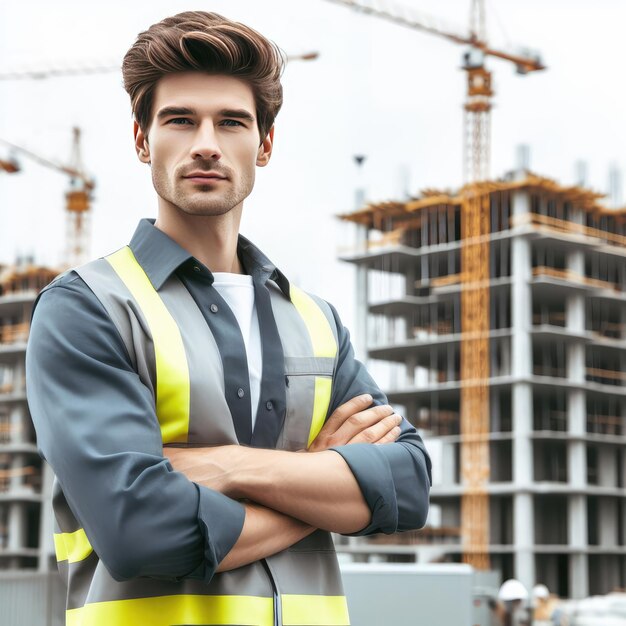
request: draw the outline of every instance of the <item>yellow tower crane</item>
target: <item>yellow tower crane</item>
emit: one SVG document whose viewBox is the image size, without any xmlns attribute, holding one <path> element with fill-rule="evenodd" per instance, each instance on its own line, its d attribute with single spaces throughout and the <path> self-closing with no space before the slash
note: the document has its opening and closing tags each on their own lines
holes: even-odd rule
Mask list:
<svg viewBox="0 0 626 626">
<path fill-rule="evenodd" d="M 68 165 L 60 164 L 39 155 L 30 150 L 0 138 L 0 144 L 6 145 L 14 153 L 20 154 L 42 165 L 56 170 L 66 174 L 70 177 L 70 187 L 66 194 L 66 250 L 64 256 L 64 267 L 73 267 L 87 261 L 90 234 L 91 204 L 95 181 L 85 173 L 82 162 L 80 144 L 81 131 L 78 127 L 74 127 L 71 157 Z M 10 173 L 18 173 L 21 169 L 20 164 L 14 159 L 0 161 L 0 170 Z"/>
<path fill-rule="evenodd" d="M 490 217 L 489 196 L 490 116 L 493 95 L 492 74 L 485 66 L 485 59 L 490 56 L 511 62 L 520 75 L 545 69 L 539 55 L 525 50 L 517 52 L 495 48 L 487 42 L 484 0 L 471 0 L 470 22 L 468 30 L 446 26 L 408 7 L 384 0 L 327 0 L 355 10 L 417 30 L 442 37 L 454 43 L 469 46 L 463 57 L 463 68 L 467 74 L 467 88 L 464 112 L 463 170 L 466 183 L 462 189 L 461 240 L 461 328 L 462 334 L 460 362 L 461 394 L 460 412 L 462 497 L 461 510 L 461 525 L 463 561 L 479 569 L 489 569 L 489 500 L 487 488 L 490 474 L 489 451 L 489 390 L 490 278 L 489 263 Z"/>
</svg>

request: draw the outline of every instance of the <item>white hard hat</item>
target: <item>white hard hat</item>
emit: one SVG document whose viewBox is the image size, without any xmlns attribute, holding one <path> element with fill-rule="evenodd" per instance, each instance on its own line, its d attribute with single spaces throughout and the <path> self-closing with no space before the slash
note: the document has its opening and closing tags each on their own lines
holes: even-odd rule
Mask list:
<svg viewBox="0 0 626 626">
<path fill-rule="evenodd" d="M 524 600 L 528 598 L 528 592 L 522 583 L 515 579 L 509 579 L 502 584 L 498 593 L 498 598 L 502 601 Z"/>
<path fill-rule="evenodd" d="M 548 599 L 550 594 L 549 595 L 549 590 L 546 585 L 542 584 L 538 584 L 533 587 L 532 594 L 533 597 L 539 599 Z"/>
</svg>

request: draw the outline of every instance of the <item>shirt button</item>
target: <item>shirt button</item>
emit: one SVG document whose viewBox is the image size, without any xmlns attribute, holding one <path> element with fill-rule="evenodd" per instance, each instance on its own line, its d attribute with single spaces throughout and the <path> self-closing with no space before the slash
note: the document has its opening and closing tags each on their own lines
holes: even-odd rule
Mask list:
<svg viewBox="0 0 626 626">
<path fill-rule="evenodd" d="M 210 311 L 213 313 L 217 313 L 218 311 L 218 306 L 215 304 L 211 304 L 210 307 Z"/>
<path fill-rule="evenodd" d="M 201 268 L 199 266 L 195 265 L 193 267 L 194 271 L 199 272 L 201 271 Z"/>
<path fill-rule="evenodd" d="M 244 391 L 242 388 L 240 388 L 237 390 L 237 394 L 239 398 L 243 398 L 245 392 Z"/>
<path fill-rule="evenodd" d="M 272 410 L 273 406 L 273 403 L 271 401 L 267 401 L 266 404 L 266 408 L 268 411 Z"/>
</svg>

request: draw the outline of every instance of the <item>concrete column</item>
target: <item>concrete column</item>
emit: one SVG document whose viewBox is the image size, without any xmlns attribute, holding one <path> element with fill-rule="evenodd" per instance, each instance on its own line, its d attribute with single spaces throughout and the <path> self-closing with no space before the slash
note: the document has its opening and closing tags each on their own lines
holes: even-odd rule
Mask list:
<svg viewBox="0 0 626 626">
<path fill-rule="evenodd" d="M 441 444 L 441 456 L 442 460 L 441 465 L 442 475 L 439 484 L 447 486 L 455 485 L 456 464 L 454 444 L 446 442 Z"/>
<path fill-rule="evenodd" d="M 511 373 L 514 379 L 512 391 L 513 467 L 513 480 L 515 484 L 513 537 L 515 554 L 514 576 L 524 584 L 527 589 L 532 589 L 536 581 L 534 550 L 534 502 L 530 488 L 532 481 L 533 453 L 531 436 L 533 425 L 533 392 L 529 380 L 532 376 L 532 342 L 530 332 L 532 325 L 532 304 L 530 280 L 532 275 L 530 241 L 521 235 L 511 241 L 511 312 L 512 330 L 511 353 Z M 512 204 L 512 213 L 515 218 L 530 212 L 529 194 L 523 190 L 513 193 Z"/>
<path fill-rule="evenodd" d="M 568 441 L 567 457 L 568 463 L 568 481 L 571 488 L 581 490 L 587 485 L 587 463 L 586 444 L 584 439 L 586 435 L 586 403 L 585 392 L 581 389 L 570 389 L 567 398 L 568 434 L 573 438 Z"/>
<path fill-rule="evenodd" d="M 369 340 L 368 329 L 368 267 L 360 263 L 356 267 L 356 283 L 355 296 L 356 300 L 355 313 L 355 341 L 353 341 L 356 358 L 367 364 L 367 352 Z M 356 237 L 357 241 L 357 250 L 364 253 L 367 249 L 368 231 L 367 227 L 360 225 L 356 225 L 357 233 Z"/>
<path fill-rule="evenodd" d="M 26 521 L 24 503 L 22 502 L 13 502 L 9 504 L 8 521 L 8 550 L 19 550 L 23 548 L 25 544 Z"/>
<path fill-rule="evenodd" d="M 514 495 L 514 512 L 513 537 L 515 554 L 514 569 L 514 577 L 520 581 L 529 591 L 536 583 L 534 548 L 534 505 L 532 493 L 524 492 Z"/>
<path fill-rule="evenodd" d="M 567 257 L 567 269 L 573 273 L 581 276 L 585 276 L 585 262 L 584 251 L 579 249 L 575 249 L 568 252 Z"/>
<path fill-rule="evenodd" d="M 413 354 L 407 354 L 405 361 L 405 384 L 407 388 L 411 388 L 415 387 L 415 372 L 417 364 L 417 357 Z"/>
<path fill-rule="evenodd" d="M 25 364 L 22 356 L 14 362 L 13 369 L 13 377 L 14 393 L 18 394 L 25 392 Z"/>
<path fill-rule="evenodd" d="M 587 597 L 589 588 L 588 573 L 588 562 L 587 555 L 584 551 L 587 546 L 587 509 L 585 496 L 578 494 L 569 496 L 568 523 L 568 542 L 572 552 L 569 561 L 570 597 L 577 599 Z"/>
<path fill-rule="evenodd" d="M 10 425 L 11 423 L 10 442 L 17 443 L 25 441 L 27 429 L 26 426 L 26 417 L 24 407 L 20 404 L 14 404 L 10 409 Z"/>
<path fill-rule="evenodd" d="M 586 375 L 585 344 L 573 342 L 568 345 L 567 356 L 567 376 L 570 383 L 574 383 L 576 387 L 569 390 L 567 406 L 568 422 L 568 433 L 573 438 L 568 441 L 568 478 L 570 487 L 580 492 L 587 484 L 587 467 L 585 435 L 587 410 L 586 406 L 585 383 Z M 570 594 L 573 598 L 581 598 L 588 595 L 589 585 L 588 558 L 585 551 L 588 545 L 586 496 L 580 493 L 569 495 L 568 524 L 569 535 L 568 540 L 572 553 L 569 560 Z M 568 296 L 566 304 L 566 328 L 574 334 L 581 334 L 585 332 L 585 302 L 583 294 L 573 293 Z M 583 277 L 585 273 L 584 251 L 574 250 L 567 255 L 567 270 Z"/>
</svg>

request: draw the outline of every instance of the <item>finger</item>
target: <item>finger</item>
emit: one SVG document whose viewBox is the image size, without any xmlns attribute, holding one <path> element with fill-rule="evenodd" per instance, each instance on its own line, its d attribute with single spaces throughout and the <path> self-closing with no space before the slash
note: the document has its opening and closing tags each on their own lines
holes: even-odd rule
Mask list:
<svg viewBox="0 0 626 626">
<path fill-rule="evenodd" d="M 402 417 L 396 414 L 391 414 L 369 427 L 356 434 L 348 443 L 375 443 L 385 436 L 396 427 L 398 427 L 402 420 Z"/>
<path fill-rule="evenodd" d="M 334 432 L 351 416 L 362 411 L 371 405 L 373 399 L 370 394 L 362 394 L 351 399 L 338 407 L 331 415 L 326 422 L 324 426 L 328 426 L 327 430 Z"/>
<path fill-rule="evenodd" d="M 347 442 L 363 431 L 380 422 L 384 419 L 394 414 L 393 408 L 388 405 L 379 405 L 381 406 L 372 407 L 351 416 L 337 429 L 336 437 Z"/>
<path fill-rule="evenodd" d="M 395 442 L 399 436 L 401 432 L 400 426 L 396 426 L 390 430 L 387 434 L 377 441 L 374 442 L 376 445 Z"/>
</svg>

